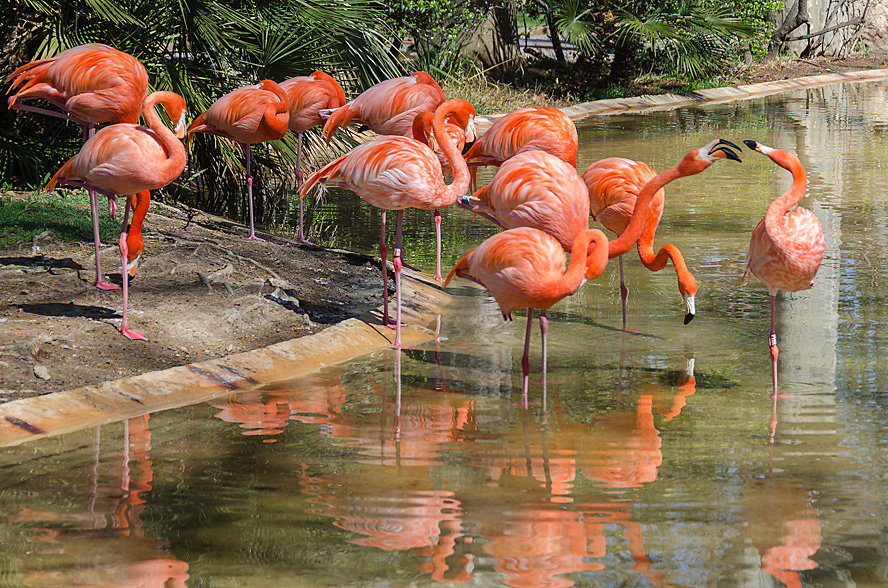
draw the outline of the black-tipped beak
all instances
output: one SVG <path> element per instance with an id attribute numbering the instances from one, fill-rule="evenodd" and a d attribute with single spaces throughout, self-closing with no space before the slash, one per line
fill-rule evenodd
<path id="1" fill-rule="evenodd" d="M 684 321 L 684 325 L 686 325 L 690 323 L 693 319 L 695 315 L 692 313 L 687 313 L 685 316 Z"/>
<path id="2" fill-rule="evenodd" d="M 736 153 L 730 149 L 726 147 L 717 147 L 710 152 L 711 155 L 717 151 L 721 151 L 724 155 L 726 159 L 737 161 L 742 163 L 742 161 Z"/>
<path id="3" fill-rule="evenodd" d="M 741 147 L 727 140 L 723 139 L 719 139 L 715 146 L 715 147 L 722 146 L 727 146 L 737 151 L 742 151 Z"/>
<path id="4" fill-rule="evenodd" d="M 743 142 L 749 149 L 754 150 L 758 150 L 758 142 L 753 140 L 744 140 Z"/>
<path id="5" fill-rule="evenodd" d="M 462 155 L 463 155 L 467 154 L 469 150 L 473 145 L 476 141 L 472 141 L 470 142 L 466 142 L 462 150 Z"/>

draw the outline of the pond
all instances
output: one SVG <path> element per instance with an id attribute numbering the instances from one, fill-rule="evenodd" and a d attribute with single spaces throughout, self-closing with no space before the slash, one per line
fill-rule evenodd
<path id="1" fill-rule="evenodd" d="M 658 170 L 675 165 L 686 152 L 719 136 L 737 143 L 746 138 L 797 153 L 809 174 L 809 195 L 800 203 L 818 214 L 826 235 L 826 253 L 813 289 L 778 299 L 780 387 L 775 438 L 769 443 L 771 416 L 768 293 L 758 281 L 740 285 L 750 233 L 772 199 L 787 189 L 792 178 L 765 157 L 744 149 L 742 164 L 721 161 L 702 174 L 670 184 L 656 244 L 678 244 L 698 282 L 697 317 L 687 326 L 671 266 L 653 275 L 630 252 L 625 261 L 631 333 L 622 333 L 617 264 L 551 309 L 545 398 L 541 379 L 538 334 L 532 340 L 530 407 L 522 407 L 519 376 L 524 320 L 504 324 L 491 297 L 461 280 L 454 282 L 454 300 L 440 319 L 440 338 L 419 348 L 375 353 L 300 380 L 0 450 L 0 585 L 410 586 L 458 583 L 480 586 L 745 585 L 885 585 L 888 581 L 888 472 L 886 395 L 888 310 L 881 286 L 888 277 L 884 253 L 888 236 L 888 83 L 831 85 L 759 100 L 594 119 L 581 126 L 579 168 L 613 154 L 646 161 Z M 379 215 L 351 196 L 330 196 L 317 214 L 338 218 L 335 245 L 375 252 Z M 446 210 L 445 269 L 494 229 L 458 210 Z M 431 212 L 407 212 L 407 263 L 433 270 Z"/>

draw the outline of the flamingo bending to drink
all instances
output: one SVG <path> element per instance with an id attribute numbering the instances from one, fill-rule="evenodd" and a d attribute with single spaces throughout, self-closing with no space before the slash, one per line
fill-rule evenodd
<path id="1" fill-rule="evenodd" d="M 83 186 L 111 197 L 118 195 L 134 195 L 133 199 L 127 198 L 119 244 L 123 270 L 123 317 L 120 332 L 130 339 L 145 339 L 144 333 L 129 329 L 127 319 L 128 297 L 128 276 L 134 275 L 142 247 L 140 228 L 148 207 L 150 190 L 166 186 L 182 173 L 186 160 L 185 148 L 180 139 L 184 136 L 185 120 L 185 102 L 177 93 L 160 91 L 148 95 L 144 103 L 142 114 L 149 128 L 129 123 L 120 123 L 103 128 L 85 143 L 78 154 L 65 163 L 48 182 L 46 188 L 51 189 L 59 182 Z M 177 121 L 175 134 L 166 127 L 154 109 L 157 104 L 163 104 L 170 120 Z M 127 235 L 127 225 L 130 209 L 133 205 L 136 210 Z"/>
<path id="2" fill-rule="evenodd" d="M 103 44 L 85 44 L 65 50 L 53 57 L 37 60 L 18 67 L 8 78 L 15 93 L 8 98 L 8 108 L 31 111 L 78 122 L 82 127 L 85 141 L 94 135 L 96 123 L 137 123 L 148 91 L 148 79 L 146 69 L 135 57 Z M 116 285 L 106 282 L 102 278 L 99 250 L 101 245 L 99 234 L 98 200 L 95 191 L 88 190 L 93 226 L 96 270 L 94 285 L 103 290 L 119 289 Z M 22 102 L 35 98 L 43 99 L 62 109 L 64 113 L 32 106 Z M 115 207 L 113 198 L 108 200 L 113 216 Z"/>

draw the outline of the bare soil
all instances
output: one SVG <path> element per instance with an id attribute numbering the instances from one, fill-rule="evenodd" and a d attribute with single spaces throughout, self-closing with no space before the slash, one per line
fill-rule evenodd
<path id="1" fill-rule="evenodd" d="M 349 317 L 361 315 L 381 304 L 381 279 L 377 261 L 366 255 L 301 246 L 282 238 L 267 236 L 268 243 L 248 241 L 243 226 L 201 213 L 189 219 L 185 212 L 154 206 L 146 219 L 145 252 L 130 290 L 130 327 L 145 331 L 149 341 L 130 341 L 118 333 L 122 309 L 121 291 L 101 291 L 92 286 L 93 273 L 92 243 L 70 243 L 47 239 L 0 251 L 0 402 L 62 390 L 249 350 L 322 330 L 329 325 Z M 738 85 L 820 74 L 888 67 L 888 56 L 857 57 L 845 59 L 790 59 L 738 68 L 725 76 L 725 85 Z M 120 261 L 117 246 L 108 246 L 101 253 L 104 275 L 120 283 Z"/>
<path id="2" fill-rule="evenodd" d="M 330 324 L 368 312 L 381 304 L 382 282 L 378 263 L 365 255 L 298 245 L 283 238 L 265 235 L 267 242 L 250 241 L 243 226 L 200 213 L 189 221 L 186 213 L 153 205 L 146 219 L 145 247 L 135 279 L 130 282 L 129 328 L 145 331 L 148 341 L 129 341 L 118 332 L 122 315 L 122 291 L 103 291 L 94 287 L 93 243 L 59 242 L 48 236 L 11 250 L 0 249 L 0 402 L 57 391 L 240 352 L 320 331 Z M 121 268 L 118 246 L 109 244 L 100 254 L 105 279 L 120 284 Z"/>

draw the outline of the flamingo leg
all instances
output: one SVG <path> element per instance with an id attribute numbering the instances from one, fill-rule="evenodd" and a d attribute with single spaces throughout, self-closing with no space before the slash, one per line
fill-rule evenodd
<path id="1" fill-rule="evenodd" d="M 436 272 L 434 277 L 436 281 L 443 282 L 441 271 L 441 264 L 442 244 L 441 231 L 442 217 L 440 209 L 435 209 L 434 214 L 434 219 L 436 227 Z"/>
<path id="2" fill-rule="evenodd" d="M 247 183 L 248 201 L 248 209 L 250 229 L 250 234 L 248 239 L 263 241 L 265 240 L 255 236 L 254 225 L 253 199 L 252 188 L 251 164 L 252 154 L 251 147 L 246 144 L 241 144 L 245 154 L 246 162 Z"/>
<path id="3" fill-rule="evenodd" d="M 529 372 L 529 351 L 530 337 L 533 315 L 533 308 L 526 308 L 526 324 L 524 346 L 524 351 L 521 362 L 522 372 L 522 399 L 524 408 L 528 407 Z"/>
<path id="4" fill-rule="evenodd" d="M 545 413 L 547 389 L 547 347 L 548 321 L 546 311 L 542 310 L 539 318 L 541 335 L 542 357 L 542 377 L 543 399 L 542 401 L 543 411 Z"/>
<path id="5" fill-rule="evenodd" d="M 622 307 L 622 322 L 623 330 L 626 331 L 627 313 L 627 304 L 628 290 L 625 285 L 623 263 L 623 257 L 621 256 L 617 259 L 619 260 L 620 280 L 620 291 Z"/>
<path id="6" fill-rule="evenodd" d="M 394 326 L 390 320 L 388 312 L 387 268 L 387 249 L 385 243 L 386 210 L 382 210 L 381 221 L 381 232 L 379 249 L 381 261 L 381 266 L 383 286 L 383 325 L 390 327 Z"/>
<path id="7" fill-rule="evenodd" d="M 777 422 L 777 361 L 779 353 L 776 337 L 776 292 L 770 296 L 771 302 L 771 321 L 769 337 L 769 345 L 772 367 L 772 382 L 773 386 L 772 401 L 772 411 L 769 436 L 769 442 L 773 443 L 776 432 Z"/>
<path id="8" fill-rule="evenodd" d="M 401 276 L 402 262 L 401 258 L 402 244 L 402 228 L 404 211 L 401 209 L 396 212 L 397 223 L 396 230 L 396 243 L 393 258 L 393 262 L 395 274 L 396 294 L 396 336 L 393 349 L 402 349 L 401 338 L 401 321 L 402 307 L 401 284 Z"/>
<path id="9" fill-rule="evenodd" d="M 131 205 L 131 197 L 127 197 L 126 200 L 122 229 L 119 242 L 119 246 L 121 253 L 122 266 L 123 302 L 123 316 L 120 331 L 123 335 L 132 340 L 147 340 L 143 332 L 129 329 L 127 320 L 128 302 L 128 278 L 127 261 L 128 247 L 126 242 L 127 232 L 127 227 Z"/>
<path id="10" fill-rule="evenodd" d="M 77 118 L 61 112 L 41 108 L 18 102 L 17 102 L 8 108 L 15 110 L 28 111 L 55 117 L 78 123 L 82 125 L 86 124 L 85 122 Z"/>
<path id="11" fill-rule="evenodd" d="M 297 135 L 297 165 L 296 169 L 297 193 L 303 184 L 303 177 L 301 169 L 303 134 L 304 133 L 300 132 Z M 304 216 L 303 199 L 299 198 L 299 221 L 297 238 L 297 242 L 309 245 L 315 245 L 305 238 L 303 230 Z"/>
<path id="12" fill-rule="evenodd" d="M 100 241 L 99 221 L 98 200 L 96 191 L 88 187 L 87 192 L 89 197 L 94 236 L 95 263 L 96 267 L 94 285 L 98 288 L 104 290 L 116 290 L 120 288 L 114 284 L 104 281 L 102 276 L 99 249 L 105 246 Z M 92 123 L 83 123 L 83 130 L 84 140 L 87 140 L 95 134 L 95 125 Z"/>

